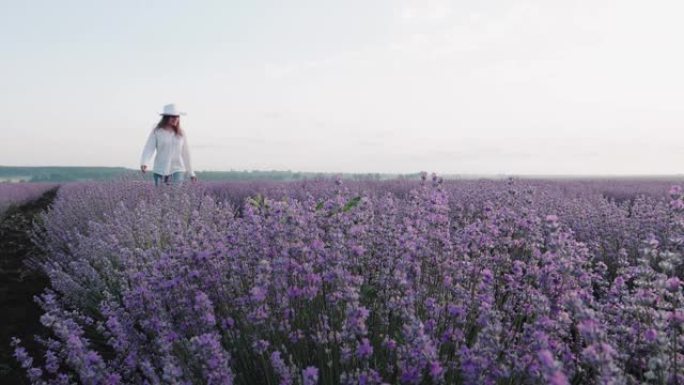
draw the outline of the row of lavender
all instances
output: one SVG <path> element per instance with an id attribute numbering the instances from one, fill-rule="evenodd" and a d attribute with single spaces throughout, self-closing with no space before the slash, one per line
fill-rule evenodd
<path id="1" fill-rule="evenodd" d="M 684 381 L 681 247 L 683 202 L 680 190 L 650 184 L 622 185 L 524 181 L 443 182 L 437 178 L 420 182 L 352 183 L 317 181 L 294 184 L 212 184 L 162 188 L 136 183 L 66 185 L 34 236 L 49 256 L 43 263 L 52 287 L 39 301 L 46 312 L 40 321 L 52 331 L 41 357 L 30 357 L 16 340 L 16 354 L 34 384 L 308 384 L 453 383 L 458 384 L 675 383 Z"/>
<path id="2" fill-rule="evenodd" d="M 22 204 L 37 199 L 47 191 L 57 187 L 57 184 L 43 183 L 0 183 L 0 219 L 10 207 Z"/>

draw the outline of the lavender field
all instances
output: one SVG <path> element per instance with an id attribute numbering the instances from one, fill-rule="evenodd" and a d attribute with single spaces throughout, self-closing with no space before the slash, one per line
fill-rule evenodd
<path id="1" fill-rule="evenodd" d="M 675 181 L 576 181 L 510 180 L 446 181 L 426 175 L 422 181 L 360 182 L 325 180 L 290 183 L 203 183 L 155 188 L 148 183 L 79 183 L 62 185 L 52 206 L 37 220 L 32 237 L 44 254 L 36 261 L 51 283 L 38 300 L 44 312 L 40 321 L 48 331 L 38 338 L 40 351 L 25 350 L 27 341 L 13 340 L 15 355 L 32 384 L 670 384 L 684 383 L 683 291 L 684 199 Z"/>

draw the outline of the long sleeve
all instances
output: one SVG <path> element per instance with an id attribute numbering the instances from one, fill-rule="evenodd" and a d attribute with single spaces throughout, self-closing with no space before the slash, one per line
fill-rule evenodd
<path id="1" fill-rule="evenodd" d="M 156 148 L 156 140 L 155 129 L 153 129 L 150 134 L 144 147 L 140 162 L 141 166 L 144 165 L 150 167 Z"/>
<path id="2" fill-rule="evenodd" d="M 189 146 L 187 138 L 187 136 L 184 132 L 183 136 L 182 153 L 182 155 L 183 163 L 186 169 L 187 174 L 194 178 L 195 174 L 191 164 L 191 160 Z"/>

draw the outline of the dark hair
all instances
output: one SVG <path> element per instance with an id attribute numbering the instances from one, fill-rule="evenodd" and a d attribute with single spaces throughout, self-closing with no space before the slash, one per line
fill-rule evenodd
<path id="1" fill-rule="evenodd" d="M 167 115 L 162 115 L 162 117 L 156 127 L 156 129 L 169 127 L 173 129 L 174 133 L 178 136 L 182 136 L 182 131 L 179 123 L 175 125 L 171 125 L 170 120 L 170 119 L 175 116 Z"/>

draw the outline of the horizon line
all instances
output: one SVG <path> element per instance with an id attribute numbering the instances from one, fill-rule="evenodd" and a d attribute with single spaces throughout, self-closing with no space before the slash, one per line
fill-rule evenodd
<path id="1" fill-rule="evenodd" d="M 504 172 L 496 173 L 443 173 L 423 171 L 404 172 L 358 171 L 351 172 L 345 171 L 303 171 L 287 169 L 224 169 L 220 170 L 195 170 L 196 173 L 223 172 L 274 172 L 291 173 L 314 174 L 343 175 L 369 175 L 376 174 L 388 176 L 398 176 L 419 175 L 424 172 L 430 175 L 435 174 L 444 178 L 494 178 L 498 179 L 503 178 L 517 177 L 522 178 L 638 178 L 684 178 L 684 173 L 676 174 L 652 174 L 636 173 L 632 174 L 612 173 L 591 174 L 583 173 L 573 173 L 557 174 L 541 173 L 537 174 L 533 173 L 508 173 Z M 121 169 L 129 171 L 139 171 L 138 169 L 121 166 L 74 166 L 70 165 L 28 166 L 22 166 L 0 165 L 0 168 L 62 168 L 85 169 L 90 168 L 113 169 Z"/>

